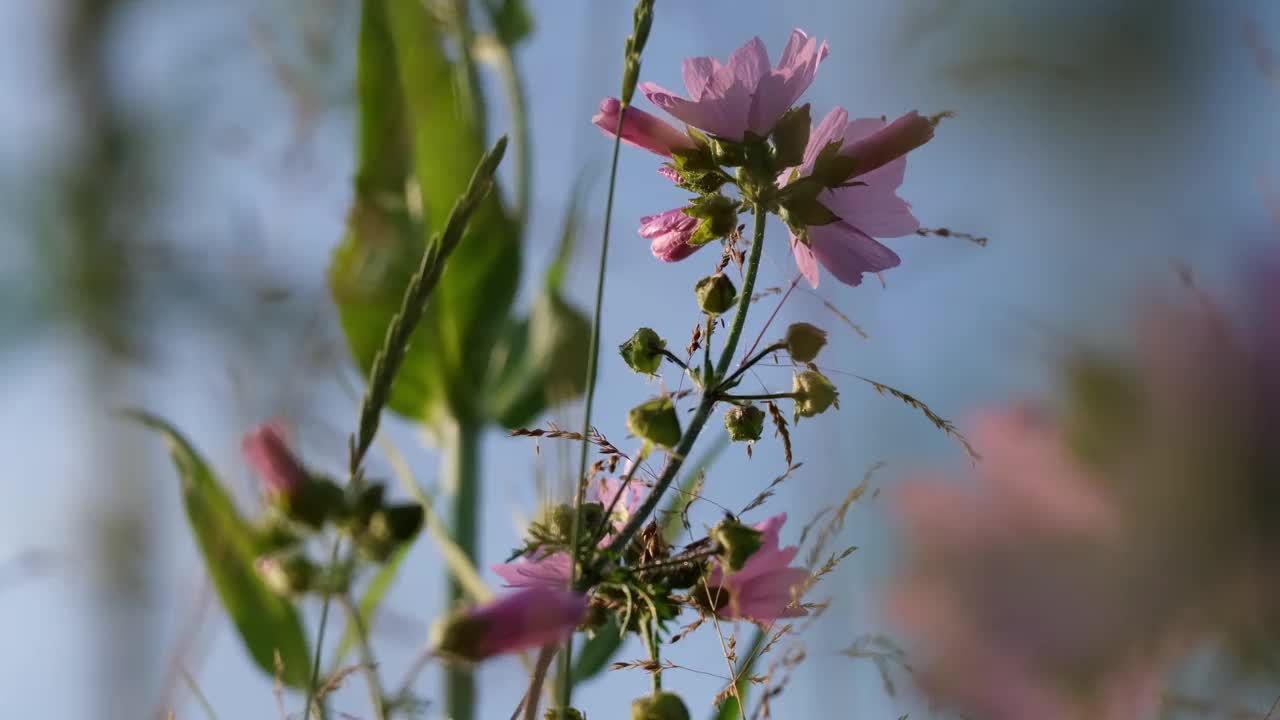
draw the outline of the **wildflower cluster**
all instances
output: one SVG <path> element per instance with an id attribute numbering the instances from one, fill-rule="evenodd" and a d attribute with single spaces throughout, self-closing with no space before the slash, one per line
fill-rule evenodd
<path id="1" fill-rule="evenodd" d="M 378 563 L 386 562 L 395 551 L 413 540 L 424 523 L 424 509 L 420 504 L 389 502 L 385 497 L 385 485 L 377 482 L 340 486 L 333 480 L 306 468 L 291 449 L 281 424 L 268 424 L 255 429 L 243 438 L 242 451 L 246 461 L 262 479 L 269 510 L 263 532 L 263 551 L 255 565 L 269 587 L 283 595 L 300 595 L 310 592 L 329 594 L 345 592 L 351 581 L 351 572 L 357 562 L 354 555 L 339 567 L 324 569 L 308 557 L 306 544 L 328 528 L 348 536 L 361 558 Z"/>

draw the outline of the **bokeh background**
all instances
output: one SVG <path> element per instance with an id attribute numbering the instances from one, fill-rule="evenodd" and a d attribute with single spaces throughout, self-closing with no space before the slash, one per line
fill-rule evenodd
<path id="1" fill-rule="evenodd" d="M 276 717 L 270 682 L 251 666 L 204 579 L 162 443 L 112 414 L 125 406 L 144 406 L 181 426 L 249 504 L 256 484 L 237 454 L 239 435 L 251 425 L 280 416 L 293 424 L 310 464 L 341 468 L 358 386 L 323 278 L 351 199 L 357 0 L 5 0 L 0 6 L 0 445 L 8 476 L 0 500 L 0 717 L 86 718 L 201 717 L 186 672 L 222 718 Z M 1272 2 L 917 0 L 659 3 L 641 78 L 679 88 L 679 61 L 688 55 L 725 55 L 756 34 L 777 54 L 793 26 L 829 39 L 832 51 L 808 97 L 819 114 L 839 103 L 856 116 L 955 110 L 932 143 L 912 156 L 903 193 L 924 223 L 991 237 L 985 249 L 956 238 L 912 237 L 890 242 L 904 265 L 855 290 L 828 281 L 817 296 L 797 290 L 781 313 L 834 331 L 823 361 L 843 390 L 841 412 L 803 423 L 795 435 L 798 470 L 766 510 L 787 510 L 798 525 L 842 497 L 876 461 L 880 489 L 914 468 L 967 466 L 963 452 L 914 411 L 839 372 L 856 372 L 911 392 L 956 421 L 985 404 L 1029 393 L 1044 394 L 1061 351 L 1077 342 L 1125 342 L 1135 300 L 1190 267 L 1200 285 L 1219 290 L 1250 250 L 1275 242 L 1266 179 L 1279 164 L 1274 129 L 1280 85 L 1260 47 L 1280 43 L 1280 9 Z M 601 96 L 615 93 L 631 3 L 541 0 L 532 4 L 538 28 L 516 57 L 528 85 L 535 179 L 526 278 L 549 262 L 575 181 L 583 171 L 597 178 L 590 228 L 600 227 L 607 142 L 588 122 Z M 840 655 L 858 635 L 885 630 L 878 595 L 895 557 L 882 495 L 855 507 L 841 542 L 861 548 L 815 593 L 836 603 L 803 639 L 809 657 L 774 706 L 779 717 L 925 715 L 903 674 L 891 699 L 874 665 Z M 626 409 L 654 390 L 608 352 L 643 323 L 682 345 L 696 320 L 692 287 L 714 258 L 661 266 L 632 231 L 638 217 L 675 206 L 681 194 L 654 173 L 654 157 L 624 150 L 607 287 L 597 425 L 620 443 Z M 493 434 L 485 438 L 484 559 L 502 560 L 547 487 L 558 487 L 568 449 Z M 442 600 L 440 557 L 425 537 L 414 550 L 373 634 L 391 678 L 419 652 Z M 765 439 L 751 460 L 736 446 L 716 460 L 705 494 L 738 508 L 785 467 L 776 443 Z M 617 717 L 648 685 L 643 673 L 609 672 L 577 693 L 591 717 Z M 509 658 L 483 667 L 481 717 L 507 717 L 525 684 L 522 665 Z M 435 485 L 437 462 L 414 428 L 395 422 L 389 431 L 426 487 Z M 672 650 L 673 660 L 697 671 L 725 673 L 713 632 Z M 794 276 L 781 232 L 773 228 L 760 284 L 784 287 Z M 580 244 L 567 293 L 589 308 L 597 245 Z M 719 691 L 721 679 L 674 669 L 665 681 L 693 702 Z M 334 700 L 335 709 L 364 717 L 364 690 L 355 679 Z M 495 130 L 506 124 L 497 82 L 491 82 Z M 862 339 L 824 306 L 825 299 L 867 331 Z M 576 427 L 581 409 L 567 406 L 550 418 Z M 788 371 L 764 369 L 765 385 L 785 386 Z M 440 674 L 432 667 L 420 687 L 431 698 Z"/>

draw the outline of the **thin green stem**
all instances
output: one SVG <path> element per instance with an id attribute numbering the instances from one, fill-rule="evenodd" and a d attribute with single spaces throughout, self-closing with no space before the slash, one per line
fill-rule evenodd
<path id="1" fill-rule="evenodd" d="M 717 389 L 728 387 L 754 365 L 758 363 L 770 354 L 786 349 L 786 343 L 779 342 L 767 347 L 745 361 L 734 372 L 734 373 L 720 383 Z"/>
<path id="2" fill-rule="evenodd" d="M 650 673 L 651 677 L 651 688 L 654 695 L 660 692 L 662 688 L 661 678 L 660 653 L 660 647 L 656 636 L 655 619 L 651 617 L 646 625 L 646 631 L 644 634 L 644 639 L 650 655 L 654 668 Z"/>
<path id="3" fill-rule="evenodd" d="M 632 462 L 619 486 L 619 488 L 606 509 L 596 529 L 592 534 L 592 544 L 598 543 L 612 523 L 612 516 L 646 456 L 646 450 L 642 449 Z"/>
<path id="4" fill-rule="evenodd" d="M 458 52 L 461 74 L 460 80 L 463 91 L 463 99 L 474 118 L 481 137 L 485 136 L 487 125 L 485 110 L 480 88 L 479 76 L 474 54 L 475 43 L 474 32 L 470 23 L 469 0 L 453 0 L 453 14 L 460 47 Z"/>
<path id="5" fill-rule="evenodd" d="M 660 352 L 664 357 L 681 368 L 686 371 L 689 369 L 685 362 L 669 350 L 663 349 Z"/>
<path id="6" fill-rule="evenodd" d="M 304 720 L 309 719 L 316 699 L 322 653 L 328 621 L 331 602 L 331 593 L 325 593 L 323 597 L 314 653 L 311 677 L 307 689 L 303 716 Z M 334 536 L 328 567 L 333 568 L 337 567 L 341 543 L 341 536 Z"/>
<path id="7" fill-rule="evenodd" d="M 661 497 L 674 480 L 709 417 L 717 399 L 712 388 L 717 383 L 710 379 L 685 432 L 671 453 L 668 462 L 650 494 L 629 520 L 626 526 L 615 535 L 608 548 L 611 553 L 619 551 L 629 543 L 655 509 Z M 731 362 L 744 328 L 761 258 L 768 212 L 758 206 L 753 209 L 755 214 L 752 244 L 749 253 L 746 273 L 734 319 L 716 370 L 716 377 L 724 376 Z"/>
<path id="8" fill-rule="evenodd" d="M 624 117 L 627 107 L 624 103 L 620 108 L 613 146 L 600 253 L 591 338 L 589 346 L 581 449 L 580 454 L 579 471 L 576 477 L 574 513 L 571 525 L 571 549 L 570 586 L 577 585 L 580 551 L 579 535 L 589 452 L 592 414 L 595 395 L 604 291 L 611 222 Z M 558 669 L 559 690 L 556 705 L 562 710 L 570 707 L 573 683 L 572 670 L 572 637 L 565 644 L 559 656 Z"/>
<path id="9" fill-rule="evenodd" d="M 361 656 L 362 671 L 369 689 L 370 698 L 376 720 L 387 720 L 385 694 L 379 677 L 375 660 L 365 624 L 359 608 L 348 593 L 343 593 L 338 597 L 347 614 L 348 619 L 355 631 L 356 643 Z"/>
<path id="10" fill-rule="evenodd" d="M 445 442 L 444 475 L 453 493 L 452 538 L 467 560 L 473 564 L 478 554 L 478 510 L 480 506 L 480 470 L 479 466 L 481 427 L 460 421 L 452 429 Z M 468 669 L 456 666 L 446 668 L 446 716 L 454 720 L 473 720 L 476 696 L 473 674 Z M 447 608 L 453 610 L 465 597 L 465 585 L 450 572 L 448 582 Z"/>
<path id="11" fill-rule="evenodd" d="M 770 394 L 742 395 L 718 394 L 715 397 L 720 400 L 731 401 L 761 401 L 787 399 L 794 399 L 797 393 L 772 393 Z"/>
<path id="12" fill-rule="evenodd" d="M 514 220 L 517 231 L 523 233 L 526 225 L 530 206 L 532 171 L 530 133 L 525 95 L 523 85 L 513 58 L 511 47 L 499 42 L 497 52 L 498 66 L 504 80 L 513 128 L 515 176 L 516 187 Z"/>

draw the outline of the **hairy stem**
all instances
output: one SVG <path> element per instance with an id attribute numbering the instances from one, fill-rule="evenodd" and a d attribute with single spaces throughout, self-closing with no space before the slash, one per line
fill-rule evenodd
<path id="1" fill-rule="evenodd" d="M 661 497 L 674 480 L 709 417 L 717 398 L 712 389 L 717 385 L 713 377 L 708 383 L 693 416 L 680 440 L 669 456 L 668 462 L 653 489 L 622 530 L 615 535 L 608 548 L 611 553 L 618 552 L 628 544 L 654 511 Z M 744 281 L 734 319 L 716 368 L 715 377 L 723 377 L 731 363 L 744 328 L 760 263 L 768 213 L 758 206 L 753 209 L 755 214 L 753 236 Z"/>
<path id="2" fill-rule="evenodd" d="M 480 482 L 479 449 L 481 437 L 481 427 L 459 421 L 446 438 L 443 474 L 453 494 L 452 539 L 468 561 L 473 565 L 478 553 L 477 515 L 480 504 Z M 445 698 L 446 716 L 454 720 L 473 720 L 476 697 L 474 679 L 469 669 L 454 666 L 446 669 Z M 450 572 L 448 582 L 447 609 L 453 610 L 465 597 L 465 585 Z"/>

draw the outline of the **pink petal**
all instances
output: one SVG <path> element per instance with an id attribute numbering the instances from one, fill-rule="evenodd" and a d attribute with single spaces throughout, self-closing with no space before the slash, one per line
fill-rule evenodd
<path id="1" fill-rule="evenodd" d="M 847 112 L 841 108 L 835 108 L 829 112 L 812 132 L 804 155 L 804 160 L 800 170 L 800 175 L 807 175 L 811 173 L 815 162 L 821 151 L 831 142 L 843 139 L 847 123 Z"/>
<path id="2" fill-rule="evenodd" d="M 829 191 L 823 194 L 823 202 L 845 222 L 872 237 L 900 237 L 914 233 L 919 227 L 919 222 L 911 212 L 911 206 L 891 191 L 872 185 L 864 186 L 857 185 Z M 884 172 L 899 163 L 905 164 L 905 157 L 875 172 Z"/>
<path id="3" fill-rule="evenodd" d="M 879 272 L 899 265 L 901 260 L 894 252 L 856 228 L 843 221 L 826 225 L 809 227 L 808 232 L 813 253 L 824 268 L 840 281 L 852 286 L 860 285 L 863 274 Z"/>
<path id="4" fill-rule="evenodd" d="M 819 284 L 818 262 L 811 248 L 799 240 L 795 235 L 791 234 L 790 239 L 793 253 L 798 269 L 812 287 L 816 289 Z"/>
<path id="5" fill-rule="evenodd" d="M 743 90 L 736 86 L 728 89 L 725 96 L 711 99 L 704 96 L 703 100 L 695 102 L 677 96 L 653 83 L 643 83 L 639 88 L 653 104 L 689 125 L 728 139 L 741 140 L 746 127 L 746 119 L 751 97 Z"/>
<path id="6" fill-rule="evenodd" d="M 674 150 L 695 148 L 695 144 L 689 136 L 655 116 L 633 107 L 629 107 L 622 119 L 621 139 L 628 144 L 641 148 L 662 156 L 670 157 Z M 613 136 L 618 128 L 618 121 L 621 110 L 620 102 L 616 98 L 608 97 L 603 100 L 600 106 L 600 112 L 591 119 L 606 135 Z"/>
<path id="7" fill-rule="evenodd" d="M 759 37 L 754 37 L 732 54 L 728 60 L 727 67 L 731 70 L 734 80 L 749 92 L 754 92 L 761 80 L 770 73 L 771 69 L 766 47 Z"/>
<path id="8" fill-rule="evenodd" d="M 557 643 L 573 633 L 589 604 L 583 595 L 566 590 L 534 587 L 507 596 L 473 611 L 472 616 L 481 618 L 485 625 L 482 637 L 478 638 L 476 653 L 481 658 Z"/>
<path id="9" fill-rule="evenodd" d="M 537 559 L 521 558 L 509 563 L 491 565 L 491 569 L 506 582 L 507 587 L 518 587 L 522 588 L 535 587 L 564 588 L 569 582 L 571 559 L 567 553 L 559 552 Z"/>
<path id="10" fill-rule="evenodd" d="M 683 77 L 689 97 L 695 101 L 701 100 L 707 87 L 721 66 L 717 59 L 709 57 L 686 58 L 683 63 Z"/>
<path id="11" fill-rule="evenodd" d="M 642 217 L 639 232 L 640 236 L 651 240 L 651 250 L 655 257 L 665 262 L 675 262 L 686 258 L 702 247 L 689 244 L 690 239 L 701 221 L 685 214 L 681 208 L 666 211 L 658 215 Z"/>

